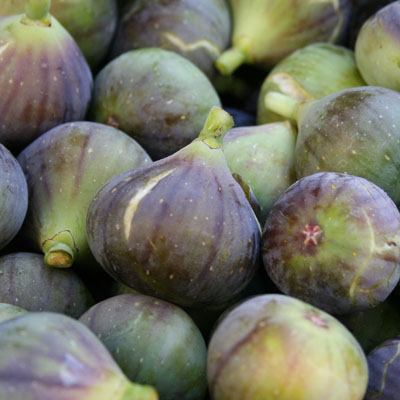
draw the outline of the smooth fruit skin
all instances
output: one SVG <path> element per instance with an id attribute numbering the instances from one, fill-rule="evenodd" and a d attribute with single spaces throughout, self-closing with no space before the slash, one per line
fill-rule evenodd
<path id="1" fill-rule="evenodd" d="M 0 323 L 21 315 L 25 314 L 29 311 L 27 311 L 20 307 L 15 306 L 7 303 L 0 303 Z"/>
<path id="2" fill-rule="evenodd" d="M 270 277 L 283 293 L 297 297 L 329 312 L 339 314 L 371 308 L 386 299 L 398 283 L 400 276 L 400 214 L 395 205 L 382 189 L 362 178 L 338 173 L 319 173 L 301 179 L 288 188 L 275 205 L 268 217 L 264 229 L 262 240 L 262 251 L 264 264 Z"/>
<path id="3" fill-rule="evenodd" d="M 2 356 L 0 360 L 0 388 L 1 398 L 5 400 L 119 400 L 157 400 L 158 396 L 152 388 L 133 384 L 125 377 L 105 347 L 89 329 L 81 323 L 69 317 L 56 313 L 42 312 L 38 313 L 34 312 L 0 323 L 0 349 Z"/>
<path id="4" fill-rule="evenodd" d="M 94 96 L 90 116 L 92 120 L 117 127 L 133 137 L 142 145 L 153 159 L 159 159 L 167 156 L 175 152 L 195 139 L 205 123 L 208 113 L 213 106 L 220 106 L 220 101 L 217 93 L 209 80 L 200 69 L 188 60 L 173 52 L 157 48 L 148 48 L 139 50 L 133 50 L 123 54 L 110 62 L 96 77 Z"/>
<path id="5" fill-rule="evenodd" d="M 42 255 L 33 253 L 21 252 L 10 254 L 0 257 L 0 302 L 12 304 L 23 308 L 28 311 L 48 311 L 62 313 L 70 316 L 74 318 L 79 318 L 87 309 L 93 305 L 93 298 L 81 280 L 74 271 L 51 268 L 45 265 Z"/>
<path id="6" fill-rule="evenodd" d="M 346 173 L 362 177 L 381 187 L 392 199 L 396 203 L 400 202 L 400 153 L 399 149 L 400 139 L 400 93 L 386 88 L 370 86 L 362 87 L 345 89 L 327 96 L 321 99 L 306 103 L 300 110 L 300 115 L 298 119 L 299 130 L 295 153 L 295 170 L 298 178 L 322 171 L 328 171 Z"/>
<path id="7" fill-rule="evenodd" d="M 188 315 L 179 307 L 165 301 L 152 297 L 139 294 L 126 294 L 107 299 L 93 306 L 81 316 L 80 321 L 96 334 L 109 351 L 122 370 L 130 380 L 139 383 L 151 385 L 155 387 L 161 399 L 168 400 L 199 400 L 204 398 L 207 386 L 206 375 L 206 346 L 200 331 Z"/>
<path id="8" fill-rule="evenodd" d="M 274 294 L 256 296 L 234 307 L 222 320 L 217 327 L 210 341 L 207 362 L 207 373 L 210 392 L 213 400 L 261 400 L 265 399 L 284 400 L 362 400 L 366 390 L 368 379 L 368 369 L 364 353 L 350 332 L 337 320 L 328 314 L 297 299 L 283 295 Z"/>
<path id="9" fill-rule="evenodd" d="M 400 18 L 400 1 L 394 1 L 381 9 L 364 22 L 358 35 L 355 45 L 355 54 L 357 65 L 364 79 L 368 85 L 385 87 L 395 90 L 400 90 L 400 74 L 399 70 L 400 58 L 398 55 L 400 51 L 400 30 L 398 22 Z"/>
<path id="10" fill-rule="evenodd" d="M 124 52 L 135 49 L 149 47 L 158 47 L 175 52 L 188 59 L 196 65 L 210 78 L 214 75 L 214 61 L 228 46 L 230 40 L 231 26 L 230 10 L 225 0 L 204 0 L 200 2 L 196 0 L 174 0 L 166 2 L 162 0 L 140 0 L 131 3 L 122 11 L 118 28 L 111 50 L 111 57 L 115 58 Z"/>

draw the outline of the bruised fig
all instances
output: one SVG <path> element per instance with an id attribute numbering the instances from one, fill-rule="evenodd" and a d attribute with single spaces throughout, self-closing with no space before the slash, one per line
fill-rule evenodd
<path id="1" fill-rule="evenodd" d="M 27 313 L 29 311 L 22 309 L 24 308 L 19 307 L 6 303 L 0 303 L 0 323 L 5 321 Z"/>
<path id="2" fill-rule="evenodd" d="M 286 57 L 275 66 L 270 72 L 264 82 L 259 96 L 257 118 L 258 124 L 262 124 L 284 120 L 286 118 L 267 109 L 265 105 L 265 98 L 266 94 L 272 91 L 281 93 L 299 101 L 308 101 L 321 98 L 332 93 L 351 87 L 365 86 L 365 82 L 361 77 L 355 62 L 354 53 L 350 50 L 344 47 L 328 43 L 314 43 L 298 50 Z"/>
<path id="3" fill-rule="evenodd" d="M 286 400 L 362 400 L 366 390 L 368 378 L 368 369 L 365 355 L 357 342 L 351 334 L 338 320 L 326 313 L 300 300 L 285 295 L 272 294 L 253 297 L 233 308 L 218 325 L 211 339 L 208 352 L 207 367 L 208 384 L 213 400 L 254 400 L 263 399 Z"/>
<path id="4" fill-rule="evenodd" d="M 226 0 L 175 0 L 167 2 L 163 0 L 141 0 L 133 1 L 123 9 L 111 52 L 113 58 L 129 50 L 147 47 L 157 47 L 176 52 L 191 61 L 210 77 L 214 74 L 214 61 L 228 46 L 230 40 L 231 26 L 230 12 Z"/>
<path id="5" fill-rule="evenodd" d="M 228 0 L 231 6 L 233 19 L 232 47 L 216 59 L 216 67 L 223 74 L 232 74 L 242 63 L 256 64 L 269 68 L 294 51 L 314 42 L 335 42 L 343 31 L 346 24 L 347 15 L 350 9 L 350 0 L 266 0 L 249 1 L 245 0 Z"/>
<path id="6" fill-rule="evenodd" d="M 149 156 L 137 142 L 121 131 L 109 126 L 90 122 L 81 121 L 60 125 L 47 132 L 28 146 L 19 154 L 18 158 L 27 179 L 29 191 L 29 204 L 27 216 L 21 234 L 24 238 L 45 254 L 44 259 L 47 265 L 58 267 L 70 267 L 76 260 L 84 270 L 90 267 L 86 264 L 92 260 L 86 237 L 85 227 L 87 210 L 90 202 L 101 185 L 119 173 L 135 168 L 151 161 Z"/>
<path id="7" fill-rule="evenodd" d="M 264 264 L 270 277 L 283 293 L 297 297 L 329 312 L 339 314 L 371 308 L 385 300 L 396 286 L 400 277 L 400 213 L 393 202 L 381 188 L 363 178 L 344 174 L 326 172 L 312 175 L 298 180 L 277 201 L 267 219 L 262 238 L 262 253 Z"/>
<path id="8" fill-rule="evenodd" d="M 122 372 L 107 350 L 95 335 L 83 324 L 65 315 L 47 312 L 33 312 L 0 323 L 0 351 L 2 355 L 0 362 L 0 391 L 2 399 L 15 400 L 158 400 L 157 392 L 151 387 L 130 382 Z"/>
<path id="9" fill-rule="evenodd" d="M 146 150 L 153 159 L 159 159 L 175 152 L 196 138 L 203 125 L 212 106 L 220 106 L 220 101 L 217 93 L 209 80 L 200 69 L 188 60 L 173 52 L 157 48 L 147 48 L 127 52 L 110 62 L 96 77 L 94 97 L 91 110 L 91 120 L 115 126 L 135 138 Z"/>
<path id="10" fill-rule="evenodd" d="M 197 139 L 171 156 L 134 170 L 119 175 L 110 180 L 98 191 L 89 208 L 87 222 L 87 232 L 89 245 L 98 262 L 117 280 L 142 293 L 165 299 L 182 306 L 203 306 L 224 303 L 240 292 L 250 281 L 255 272 L 257 257 L 259 253 L 260 227 L 244 192 L 231 175 L 222 150 L 222 138 L 233 124 L 231 116 L 220 108 L 214 107 L 210 112 L 204 127 Z"/>
<path id="11" fill-rule="evenodd" d="M 308 102 L 300 102 L 279 93 L 271 92 L 266 96 L 269 107 L 281 114 L 296 119 L 298 126 L 298 136 L 295 152 L 295 170 L 298 178 L 322 171 L 328 171 L 346 173 L 362 177 L 381 187 L 396 203 L 400 203 L 400 147 L 400 93 L 386 88 L 370 86 L 345 89 L 316 100 Z"/>
<path id="12" fill-rule="evenodd" d="M 90 101 L 93 81 L 90 69 L 81 51 L 71 36 L 48 11 L 51 0 L 27 0 L 25 14 L 14 15 L 0 19 L 0 85 L 2 94 L 0 98 L 0 142 L 12 151 L 19 151 L 43 133 L 55 126 L 65 122 L 84 119 Z"/>

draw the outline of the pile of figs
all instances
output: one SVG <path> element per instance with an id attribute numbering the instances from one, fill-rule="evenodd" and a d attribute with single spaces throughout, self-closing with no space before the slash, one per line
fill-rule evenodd
<path id="1" fill-rule="evenodd" d="M 352 0 L 1 0 L 0 11 L 0 400 L 400 400 L 400 1 Z"/>

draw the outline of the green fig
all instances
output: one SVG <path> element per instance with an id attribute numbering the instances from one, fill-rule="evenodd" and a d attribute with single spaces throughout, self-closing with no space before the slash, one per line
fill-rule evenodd
<path id="1" fill-rule="evenodd" d="M 107 180 L 120 173 L 150 162 L 150 157 L 136 141 L 124 133 L 110 126 L 89 122 L 80 121 L 60 125 L 47 132 L 28 146 L 19 154 L 18 158 L 27 179 L 29 191 L 29 204 L 27 216 L 21 234 L 40 251 L 45 254 L 44 259 L 47 265 L 58 267 L 69 267 L 76 261 L 84 269 L 88 268 L 92 257 L 87 242 L 85 228 L 87 209 L 96 192 Z"/>
<path id="2" fill-rule="evenodd" d="M 254 275 L 259 251 L 260 229 L 258 222 L 243 190 L 231 175 L 222 150 L 222 138 L 233 124 L 232 116 L 215 106 L 210 112 L 203 129 L 197 139 L 174 154 L 147 166 L 118 175 L 110 180 L 98 191 L 89 208 L 87 220 L 87 233 L 89 245 L 98 262 L 117 280 L 142 293 L 162 298 L 182 306 L 200 307 L 228 302 L 244 289 Z"/>
<path id="3" fill-rule="evenodd" d="M 265 223 L 262 239 L 262 257 L 269 276 L 283 293 L 297 297 L 331 313 L 341 314 L 371 308 L 385 300 L 396 286 L 400 278 L 400 213 L 394 203 L 384 191 L 374 184 L 360 177 L 336 173 L 327 172 L 310 175 L 299 180 L 287 189 L 275 204 Z"/>
<path id="4" fill-rule="evenodd" d="M 365 82 L 361 77 L 356 64 L 353 51 L 344 47 L 328 43 L 314 43 L 297 50 L 279 62 L 270 72 L 264 81 L 259 96 L 258 105 L 257 120 L 258 124 L 262 124 L 284 120 L 286 118 L 267 109 L 265 105 L 265 97 L 268 92 L 278 92 L 300 101 L 308 101 L 318 99 L 330 94 L 346 88 L 353 87 L 364 86 Z"/>
<path id="5" fill-rule="evenodd" d="M 139 294 L 127 294 L 110 298 L 93 306 L 81 316 L 80 321 L 95 333 L 110 352 L 114 359 L 128 378 L 133 382 L 154 386 L 162 400 L 199 400 L 204 398 L 207 386 L 206 375 L 206 346 L 203 338 L 198 328 L 187 314 L 177 306 L 156 298 Z"/>
<path id="6" fill-rule="evenodd" d="M 294 51 L 314 42 L 335 42 L 345 28 L 347 17 L 350 10 L 350 0 L 258 0 L 249 2 L 248 0 L 228 0 L 231 6 L 233 20 L 232 47 L 221 54 L 216 61 L 216 67 L 223 74 L 232 74 L 242 63 L 256 64 L 268 68 L 272 67 L 282 59 Z"/>
<path id="7" fill-rule="evenodd" d="M 212 106 L 220 106 L 220 100 L 211 83 L 201 70 L 188 60 L 173 52 L 157 48 L 148 48 L 139 50 L 133 50 L 123 54 L 112 61 L 100 72 L 95 81 L 95 89 L 91 112 L 91 119 L 98 122 L 107 124 L 117 127 L 133 137 L 142 145 L 153 159 L 160 159 L 175 152 L 196 138 L 204 123 Z"/>
<path id="8" fill-rule="evenodd" d="M 1 399 L 16 400 L 157 400 L 158 396 L 154 388 L 130 382 L 122 372 L 102 343 L 85 325 L 65 315 L 47 312 L 32 312 L 0 323 L 0 351 L 2 355 L 0 362 L 0 387 Z"/>
<path id="9" fill-rule="evenodd" d="M 354 337 L 338 320 L 326 313 L 302 301 L 288 296 L 275 294 L 256 296 L 234 307 L 220 322 L 212 336 L 208 349 L 207 370 L 208 382 L 211 395 L 213 400 L 256 400 L 263 399 L 286 400 L 362 400 L 367 387 L 368 377 L 368 369 L 365 355 Z"/>
<path id="10" fill-rule="evenodd" d="M 0 20 L 0 86 L 2 94 L 0 100 L 0 142 L 12 151 L 19 151 L 49 129 L 65 122 L 84 119 L 90 102 L 93 82 L 91 71 L 81 51 L 71 36 L 54 17 L 48 14 L 50 0 L 27 0 L 25 13 L 2 18 Z"/>
<path id="11" fill-rule="evenodd" d="M 24 314 L 28 313 L 28 311 L 23 309 L 24 308 L 19 307 L 6 303 L 0 303 L 0 323 Z"/>
<path id="12" fill-rule="evenodd" d="M 79 318 L 87 309 L 93 305 L 93 299 L 90 293 L 76 273 L 70 269 L 68 270 L 62 270 L 48 267 L 44 264 L 43 257 L 39 254 L 24 252 L 19 252 L 6 255 L 0 257 L 0 302 L 12 304 L 23 308 L 29 311 L 49 311 L 61 313 L 68 315 L 74 318 Z"/>
<path id="13" fill-rule="evenodd" d="M 157 47 L 176 52 L 194 63 L 210 78 L 214 75 L 214 63 L 216 59 L 228 46 L 230 40 L 231 26 L 230 12 L 226 0 L 178 0 L 166 2 L 162 0 L 138 0 L 130 3 L 122 12 L 116 36 L 111 49 L 111 56 L 114 58 L 129 50 L 148 47 Z"/>

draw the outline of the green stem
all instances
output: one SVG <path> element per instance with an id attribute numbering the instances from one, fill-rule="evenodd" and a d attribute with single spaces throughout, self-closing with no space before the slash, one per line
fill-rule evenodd
<path id="1" fill-rule="evenodd" d="M 215 63 L 216 67 L 222 75 L 230 75 L 240 66 L 246 61 L 247 57 L 245 53 L 241 48 L 237 47 L 232 47 L 221 54 L 217 59 Z"/>
<path id="2" fill-rule="evenodd" d="M 126 387 L 126 389 L 122 396 L 119 400 L 158 400 L 158 395 L 155 389 L 151 386 L 134 383 L 129 381 Z"/>
<path id="3" fill-rule="evenodd" d="M 207 144 L 211 148 L 222 148 L 222 143 L 224 135 L 233 127 L 234 123 L 232 116 L 221 108 L 214 106 L 210 111 L 208 115 L 207 119 L 201 132 L 196 140 L 202 141 Z"/>
<path id="4" fill-rule="evenodd" d="M 264 99 L 264 104 L 267 109 L 276 113 L 284 117 L 289 119 L 296 120 L 297 118 L 297 113 L 299 105 L 302 104 L 301 102 L 281 93 L 277 92 L 268 92 Z"/>
<path id="5" fill-rule="evenodd" d="M 46 250 L 44 258 L 45 263 L 49 266 L 64 268 L 70 267 L 73 263 L 74 259 L 74 255 L 73 251 L 70 246 L 64 243 L 56 242 L 50 247 Z"/>
<path id="6" fill-rule="evenodd" d="M 49 17 L 49 13 L 51 2 L 51 0 L 28 0 L 25 6 L 25 11 L 26 17 L 30 20 L 38 21 L 47 20 Z"/>

